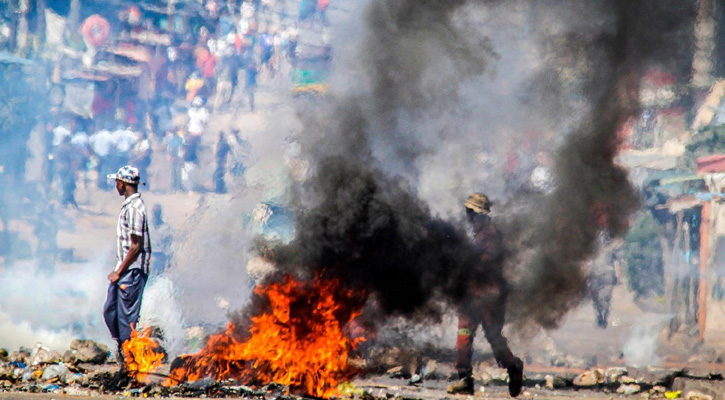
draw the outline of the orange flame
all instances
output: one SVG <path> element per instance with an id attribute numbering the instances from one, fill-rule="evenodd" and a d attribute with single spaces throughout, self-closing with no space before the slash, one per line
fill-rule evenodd
<path id="1" fill-rule="evenodd" d="M 184 365 L 171 371 L 167 384 L 196 380 L 209 376 L 217 380 L 232 379 L 242 380 L 248 384 L 276 382 L 289 386 L 292 391 L 324 398 L 329 398 L 337 394 L 337 386 L 354 375 L 355 371 L 348 365 L 348 355 L 364 338 L 351 338 L 345 331 L 346 326 L 361 314 L 360 306 L 350 306 L 361 303 L 353 291 L 343 289 L 337 280 L 316 279 L 308 283 L 302 283 L 288 276 L 280 282 L 254 287 L 255 294 L 269 301 L 269 309 L 264 313 L 252 317 L 248 338 L 242 341 L 235 332 L 236 326 L 230 322 L 225 332 L 210 336 L 205 346 L 199 353 L 187 356 Z"/>
<path id="2" fill-rule="evenodd" d="M 122 349 L 125 360 L 125 367 L 130 376 L 135 378 L 140 383 L 145 383 L 148 374 L 156 371 L 162 366 L 164 353 L 160 345 L 150 337 L 151 328 L 147 327 L 143 328 L 141 332 L 137 332 L 134 326 L 132 328 L 131 337 L 122 344 Z"/>

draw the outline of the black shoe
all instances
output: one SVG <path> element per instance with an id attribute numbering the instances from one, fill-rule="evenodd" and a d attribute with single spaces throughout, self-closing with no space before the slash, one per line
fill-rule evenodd
<path id="1" fill-rule="evenodd" d="M 523 384 L 523 361 L 516 357 L 514 364 L 508 367 L 507 369 L 509 377 L 509 381 L 508 385 L 509 393 L 511 397 L 517 397 L 521 392 Z"/>
<path id="2" fill-rule="evenodd" d="M 452 385 L 448 386 L 447 393 L 452 394 L 464 394 L 473 395 L 474 391 L 474 383 L 472 377 L 463 377 L 459 381 Z"/>

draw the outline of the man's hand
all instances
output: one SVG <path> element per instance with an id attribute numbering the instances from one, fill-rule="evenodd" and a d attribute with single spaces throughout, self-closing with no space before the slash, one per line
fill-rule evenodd
<path id="1" fill-rule="evenodd" d="M 109 281 L 114 284 L 118 282 L 120 278 L 120 274 L 118 272 L 114 271 L 108 275 L 108 277 Z"/>

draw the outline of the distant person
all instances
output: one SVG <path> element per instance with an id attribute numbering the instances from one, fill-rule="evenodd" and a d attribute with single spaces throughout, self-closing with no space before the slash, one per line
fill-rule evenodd
<path id="1" fill-rule="evenodd" d="M 57 237 L 58 229 L 58 225 L 56 217 L 58 213 L 53 202 L 47 202 L 42 206 L 42 211 L 37 214 L 34 226 L 34 233 L 37 239 L 37 256 L 39 269 L 51 273 L 55 271 L 55 260 L 58 253 Z"/>
<path id="2" fill-rule="evenodd" d="M 274 37 L 272 33 L 267 30 L 269 29 L 263 29 L 259 35 L 260 57 L 261 68 L 266 68 L 269 78 L 272 78 L 274 74 L 274 66 L 272 60 L 274 53 L 275 48 L 274 45 Z"/>
<path id="3" fill-rule="evenodd" d="M 123 364 L 122 344 L 129 339 L 139 318 L 143 293 L 150 269 L 151 251 L 148 221 L 145 205 L 138 190 L 140 178 L 137 168 L 130 166 L 123 166 L 116 174 L 108 175 L 108 179 L 115 179 L 117 193 L 124 198 L 118 220 L 116 233 L 117 241 L 117 262 L 113 270 L 108 276 L 109 283 L 107 298 L 104 307 L 104 320 L 111 334 L 117 345 L 117 356 L 119 363 Z"/>
<path id="4" fill-rule="evenodd" d="M 217 193 L 222 194 L 227 192 L 226 183 L 225 185 L 224 176 L 226 171 L 226 167 L 228 155 L 231 150 L 230 145 L 226 137 L 226 134 L 222 131 L 219 136 L 217 147 L 215 154 L 216 164 L 216 168 L 213 174 L 214 190 Z"/>
<path id="5" fill-rule="evenodd" d="M 250 156 L 251 150 L 250 143 L 241 136 L 241 132 L 237 129 L 233 129 L 231 134 L 226 136 L 227 143 L 230 147 L 232 158 L 232 164 L 230 171 L 233 176 L 242 177 L 246 171 Z"/>
<path id="6" fill-rule="evenodd" d="M 181 177 L 181 171 L 183 163 L 185 140 L 182 132 L 175 133 L 168 131 L 164 139 L 167 155 L 171 165 L 171 178 L 172 188 L 174 191 L 178 191 L 182 190 Z"/>
<path id="7" fill-rule="evenodd" d="M 88 174 L 90 166 L 90 159 L 91 151 L 89 145 L 89 136 L 84 132 L 79 132 L 71 137 L 71 144 L 75 149 L 75 159 L 77 171 L 82 173 L 84 188 L 88 188 Z"/>
<path id="8" fill-rule="evenodd" d="M 134 145 L 130 151 L 130 162 L 138 168 L 140 176 L 148 176 L 147 171 L 151 164 L 152 158 L 152 153 L 151 144 L 148 137 L 148 135 L 145 131 L 140 133 L 140 138 Z"/>
<path id="9" fill-rule="evenodd" d="M 233 90 L 233 76 L 236 75 L 235 64 L 235 60 L 231 57 L 226 57 L 220 62 L 218 70 L 216 92 L 214 98 L 214 102 L 213 107 L 214 111 L 218 111 L 227 108 L 231 99 Z"/>
<path id="10" fill-rule="evenodd" d="M 296 25 L 292 25 L 285 30 L 282 35 L 284 46 L 286 49 L 286 54 L 288 61 L 292 66 L 296 66 L 297 49 L 299 37 L 299 32 Z"/>
<path id="11" fill-rule="evenodd" d="M 204 101 L 201 97 L 197 96 L 192 102 L 191 106 L 188 111 L 189 122 L 188 125 L 188 130 L 189 136 L 186 144 L 187 146 L 185 154 L 185 162 L 198 163 L 198 148 L 201 142 L 201 137 L 204 133 L 210 116 L 209 112 L 204 106 Z"/>
<path id="12" fill-rule="evenodd" d="M 152 243 L 152 247 L 154 250 L 151 267 L 151 275 L 157 276 L 163 273 L 170 266 L 172 235 L 171 229 L 164 219 L 161 205 L 157 204 L 152 208 L 151 227 L 154 232 Z"/>
<path id="13" fill-rule="evenodd" d="M 61 206 L 70 206 L 74 208 L 79 208 L 75 198 L 76 182 L 76 169 L 75 160 L 77 156 L 76 152 L 78 151 L 71 143 L 71 136 L 64 136 L 60 145 L 55 150 L 54 154 L 55 164 L 57 169 L 56 173 L 59 179 L 61 190 Z"/>
<path id="14" fill-rule="evenodd" d="M 248 60 L 245 66 L 245 93 L 247 94 L 250 110 L 254 112 L 255 106 L 255 100 L 254 93 L 257 87 L 257 83 L 258 69 L 257 65 L 253 58 Z"/>
<path id="15" fill-rule="evenodd" d="M 600 232 L 597 241 L 599 250 L 596 257 L 589 261 L 588 265 L 587 290 L 593 304 L 596 318 L 596 327 L 603 329 L 607 329 L 609 322 L 609 317 L 613 288 L 617 285 L 618 281 L 615 269 L 616 257 L 616 253 L 619 243 L 614 241 L 604 232 Z"/>

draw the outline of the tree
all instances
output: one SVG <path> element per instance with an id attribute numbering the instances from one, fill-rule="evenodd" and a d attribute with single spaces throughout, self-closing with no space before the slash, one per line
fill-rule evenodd
<path id="1" fill-rule="evenodd" d="M 643 297 L 660 296 L 664 294 L 663 262 L 663 253 L 657 233 L 658 225 L 649 211 L 643 210 L 637 216 L 625 240 L 623 254 L 626 265 L 627 283 L 630 290 L 634 291 L 637 298 Z"/>

